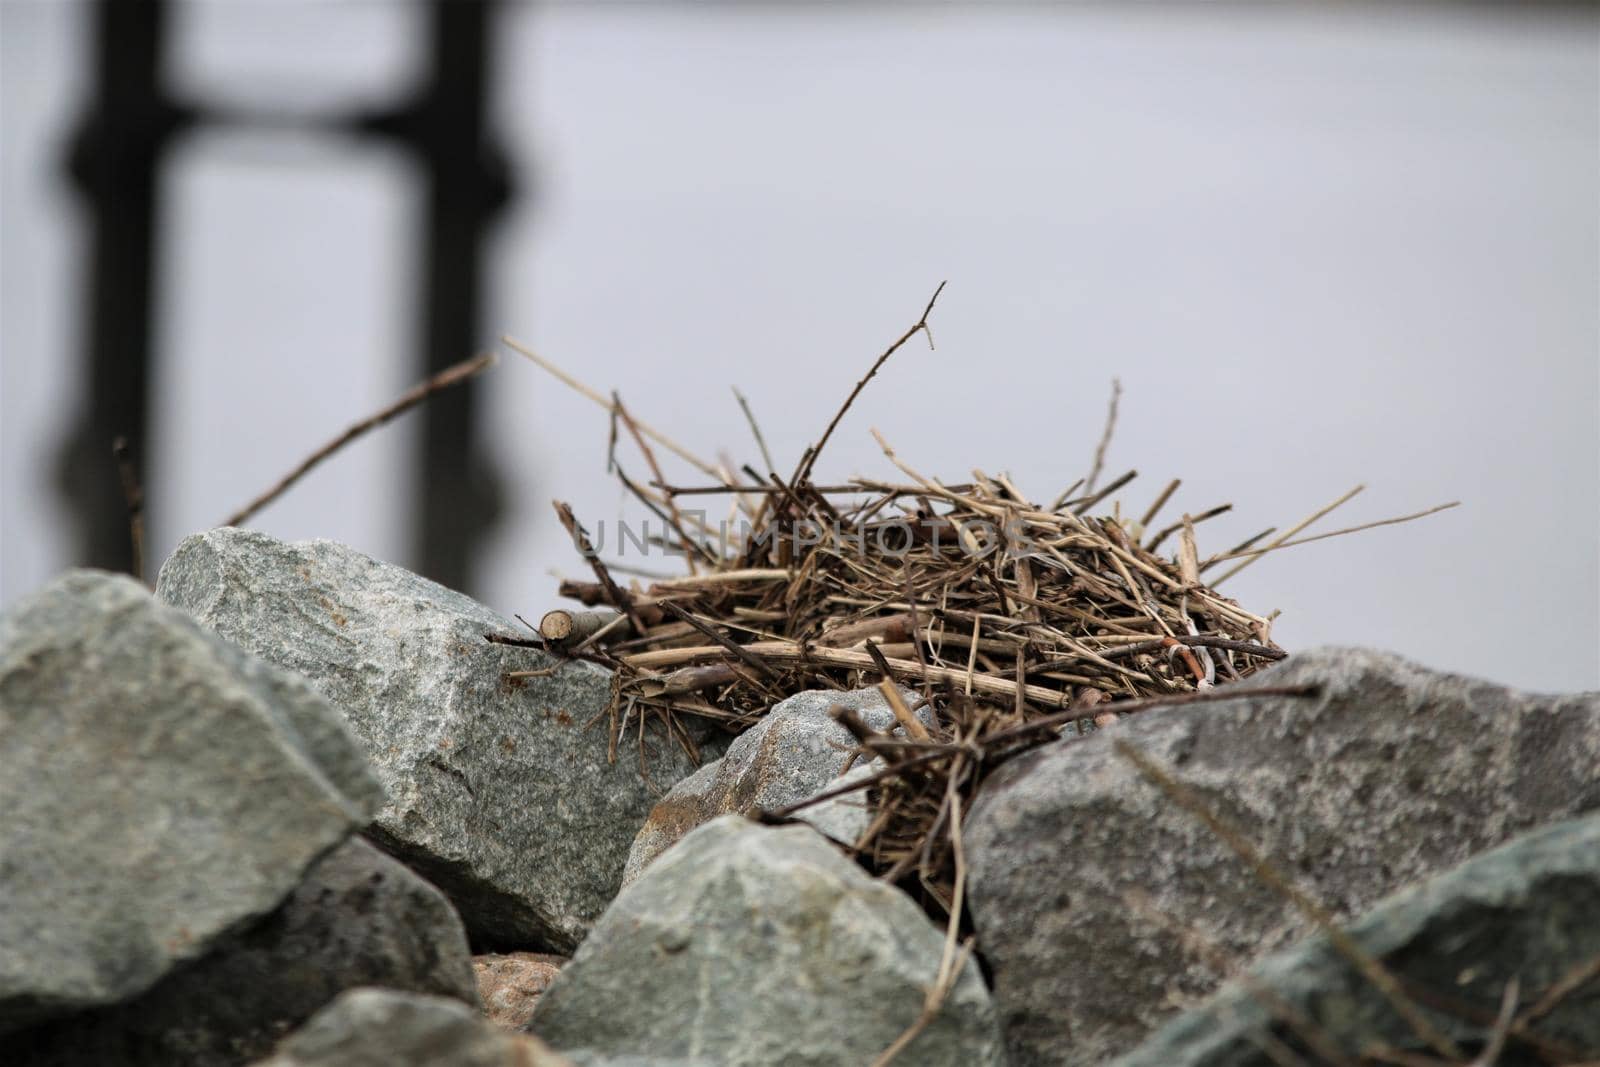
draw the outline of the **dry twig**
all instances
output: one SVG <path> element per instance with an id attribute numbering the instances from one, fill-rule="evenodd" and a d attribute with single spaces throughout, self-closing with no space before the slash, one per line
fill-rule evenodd
<path id="1" fill-rule="evenodd" d="M 128 515 L 131 555 L 131 575 L 141 582 L 145 581 L 144 564 L 144 492 L 139 480 L 136 467 L 131 457 L 127 438 L 120 435 L 113 440 L 112 451 L 118 470 L 120 483 Z"/>
<path id="2" fill-rule="evenodd" d="M 485 354 L 449 367 L 414 387 L 393 403 L 347 428 L 342 434 L 320 447 L 271 487 L 222 522 L 221 526 L 242 526 L 252 517 L 280 496 L 319 464 L 353 441 L 429 399 L 437 393 L 468 380 L 490 367 L 495 361 L 494 354 Z"/>
<path id="3" fill-rule="evenodd" d="M 1090 471 L 1083 483 L 1085 493 L 1093 493 L 1099 475 L 1103 467 L 1105 456 L 1114 435 L 1122 389 L 1120 378 L 1112 377 L 1112 390 L 1103 432 L 1095 451 Z"/>

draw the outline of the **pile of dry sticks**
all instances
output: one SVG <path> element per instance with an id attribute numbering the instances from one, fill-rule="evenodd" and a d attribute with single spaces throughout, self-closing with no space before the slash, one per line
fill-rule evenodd
<path id="1" fill-rule="evenodd" d="M 684 576 L 625 588 L 599 556 L 568 506 L 556 503 L 558 514 L 593 574 L 593 581 L 563 581 L 560 593 L 584 606 L 549 611 L 536 628 L 543 645 L 614 668 L 617 688 L 610 719 L 613 758 L 633 725 L 642 759 L 647 724 L 666 730 L 693 751 L 682 716 L 702 716 L 736 732 L 756 722 L 774 704 L 797 691 L 881 685 L 903 729 L 876 733 L 843 707 L 834 713 L 857 739 L 856 757 L 881 759 L 882 767 L 849 787 L 864 792 L 875 817 L 854 848 L 868 866 L 950 918 L 952 938 L 960 921 L 964 869 L 960 839 L 961 820 L 984 775 L 1016 752 L 1154 705 L 1208 700 L 1213 684 L 1245 677 L 1286 655 L 1270 638 L 1271 618 L 1252 614 L 1213 587 L 1263 553 L 1295 543 L 1297 533 L 1354 495 L 1354 491 L 1270 542 L 1271 529 L 1209 559 L 1198 554 L 1194 528 L 1228 506 L 1158 524 L 1178 482 L 1170 482 L 1138 514 L 1094 514 L 1136 474 L 1095 485 L 1115 420 L 1117 392 L 1091 472 L 1046 504 L 1030 500 L 1004 475 L 976 471 L 959 485 L 926 477 L 902 462 L 880 436 L 878 442 L 904 479 L 820 485 L 811 479 L 815 461 L 858 394 L 894 352 L 927 326 L 932 300 L 920 320 L 881 355 L 791 474 L 780 477 L 753 418 L 749 421 L 764 463 L 735 471 L 703 462 L 631 415 L 615 394 L 605 398 L 510 339 L 506 342 L 612 412 L 612 470 L 670 531 L 663 543 L 687 563 Z M 671 450 L 714 481 L 704 486 L 673 485 L 664 478 L 654 448 Z M 641 485 L 614 462 L 621 435 L 633 439 L 653 477 Z M 726 496 L 734 522 L 713 527 L 683 501 Z M 1228 560 L 1239 561 L 1208 584 L 1207 574 Z M 785 819 L 803 804 L 767 816 Z"/>

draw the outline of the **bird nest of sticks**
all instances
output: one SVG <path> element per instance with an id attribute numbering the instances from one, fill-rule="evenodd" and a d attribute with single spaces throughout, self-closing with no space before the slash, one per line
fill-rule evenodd
<path id="1" fill-rule="evenodd" d="M 513 340 L 506 343 L 611 411 L 612 472 L 664 525 L 657 545 L 683 558 L 683 576 L 623 586 L 567 504 L 555 508 L 593 578 L 562 581 L 560 593 L 576 603 L 544 614 L 536 641 L 566 656 L 593 659 L 615 671 L 609 722 L 612 757 L 619 758 L 632 727 L 643 759 L 645 729 L 663 730 L 694 752 L 690 716 L 738 732 L 758 722 L 773 704 L 799 691 L 881 686 L 900 726 L 877 732 L 843 706 L 832 712 L 857 742 L 848 760 L 878 760 L 848 785 L 762 817 L 776 822 L 841 791 L 861 793 L 874 816 L 852 850 L 870 870 L 913 893 L 933 914 L 948 917 L 952 942 L 962 922 L 961 822 L 985 776 L 1018 752 L 1155 706 L 1210 700 L 1213 686 L 1251 675 L 1287 654 L 1271 638 L 1272 615 L 1255 614 L 1214 589 L 1220 581 L 1270 551 L 1312 539 L 1295 536 L 1354 495 L 1354 491 L 1273 539 L 1273 528 L 1210 557 L 1198 550 L 1195 526 L 1228 510 L 1227 505 L 1161 522 L 1178 482 L 1174 479 L 1137 511 L 1127 512 L 1112 497 L 1134 480 L 1134 472 L 1097 485 L 1115 421 L 1119 386 L 1089 474 L 1048 502 L 1030 500 L 1005 474 L 975 471 L 957 483 L 925 476 L 900 459 L 880 435 L 877 440 L 899 476 L 820 485 L 812 476 L 818 457 L 863 388 L 897 350 L 927 327 L 937 292 L 918 321 L 879 357 L 788 476 L 780 476 L 747 404 L 739 396 L 763 462 L 733 469 L 706 463 L 633 415 L 615 394 L 604 397 Z M 658 462 L 657 449 L 672 452 L 709 479 L 703 486 L 670 483 Z M 630 438 L 653 477 L 643 485 L 623 472 L 615 453 Z M 684 501 L 728 500 L 732 521 L 712 528 Z"/>

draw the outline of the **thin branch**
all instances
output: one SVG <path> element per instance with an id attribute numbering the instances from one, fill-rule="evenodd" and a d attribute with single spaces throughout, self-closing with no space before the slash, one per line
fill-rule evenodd
<path id="1" fill-rule="evenodd" d="M 731 387 L 738 403 L 745 416 L 757 444 L 767 470 L 775 470 L 776 467 L 758 423 L 744 394 L 736 387 Z"/>
<path id="2" fill-rule="evenodd" d="M 625 615 L 637 633 L 644 633 L 647 628 L 630 594 L 618 586 L 594 548 L 586 532 L 576 519 L 569 504 L 561 501 L 551 501 L 559 519 L 573 541 L 574 545 L 589 564 L 609 599 L 610 603 Z"/>
<path id="3" fill-rule="evenodd" d="M 1410 514 L 1372 522 L 1295 540 L 1288 540 L 1258 549 L 1213 558 L 1213 562 L 1232 558 L 1249 557 L 1237 567 L 1210 583 L 1213 588 L 1223 580 L 1260 556 L 1279 549 L 1292 547 L 1390 525 L 1408 522 L 1460 506 L 1461 501 L 1453 501 Z"/>
<path id="4" fill-rule="evenodd" d="M 764 817 L 769 820 L 783 820 L 804 809 L 837 797 L 865 789 L 871 786 L 901 775 L 907 770 L 944 758 L 950 758 L 961 751 L 958 746 L 940 746 L 937 750 L 929 751 L 902 761 L 890 767 L 777 809 L 763 812 Z"/>
<path id="5" fill-rule="evenodd" d="M 144 492 L 138 478 L 137 469 L 131 458 L 127 437 L 119 435 L 113 440 L 112 451 L 117 467 L 128 518 L 131 554 L 131 575 L 142 582 L 145 581 L 144 564 Z"/>
<path id="6" fill-rule="evenodd" d="M 1165 540 L 1172 534 L 1184 528 L 1184 521 L 1181 520 L 1162 529 L 1144 545 L 1145 552 L 1154 553 Z M 1186 517 L 1190 525 L 1195 525 L 1226 513 L 1232 510 L 1233 504 L 1224 504 L 1212 508 L 1198 514 Z"/>
<path id="7" fill-rule="evenodd" d="M 1543 994 L 1538 1001 L 1519 1016 L 1513 1027 L 1513 1032 L 1519 1032 L 1550 1012 L 1575 990 L 1600 976 L 1600 954 L 1572 967 Z"/>
<path id="8" fill-rule="evenodd" d="M 894 353 L 919 332 L 927 333 L 931 350 L 933 344 L 931 332 L 928 327 L 927 319 L 947 282 L 942 281 L 928 302 L 919 320 L 898 339 L 891 344 L 856 385 L 832 419 L 816 444 L 810 448 L 789 481 L 791 485 L 797 485 L 809 477 L 818 456 L 829 440 L 835 429 L 865 386 Z"/>
<path id="9" fill-rule="evenodd" d="M 672 601 L 662 601 L 660 605 L 679 620 L 688 624 L 737 658 L 754 668 L 761 674 L 769 679 L 778 678 L 778 672 L 763 660 L 719 631 L 698 619 Z"/>
<path id="10" fill-rule="evenodd" d="M 613 411 L 613 403 L 602 394 L 583 383 L 559 367 L 510 336 L 502 336 L 501 341 L 505 345 L 526 358 L 574 390 L 608 411 Z M 721 480 L 721 476 L 715 466 L 699 458 L 682 446 L 645 423 L 636 421 L 640 431 L 708 476 Z"/>
<path id="11" fill-rule="evenodd" d="M 1287 653 L 1282 650 L 1255 643 L 1225 638 L 1195 635 L 1156 639 L 1100 652 L 1101 657 L 1110 660 L 1161 650 L 1173 643 L 1194 647 L 1216 648 L 1240 652 L 1274 661 L 1286 658 Z"/>
<path id="12" fill-rule="evenodd" d="M 1101 489 L 1077 501 L 1071 502 L 1074 506 L 1074 514 L 1081 516 L 1087 513 L 1089 509 L 1093 507 L 1109 496 L 1128 484 L 1138 476 L 1137 470 L 1130 470 Z"/>
<path id="13" fill-rule="evenodd" d="M 1059 493 L 1045 510 L 1051 513 L 1059 511 L 1083 485 L 1083 479 L 1080 478 Z"/>
<path id="14" fill-rule="evenodd" d="M 1276 527 L 1269 527 L 1255 534 L 1228 550 L 1220 558 L 1225 559 L 1229 556 L 1246 551 L 1258 542 L 1276 532 Z M 1217 562 L 1217 556 L 1208 559 L 1200 565 L 1199 569 L 1202 574 Z"/>
<path id="15" fill-rule="evenodd" d="M 739 494 L 786 494 L 791 492 L 786 485 L 763 485 L 729 484 L 713 486 L 696 486 L 690 487 L 669 485 L 661 482 L 651 482 L 651 486 L 669 495 L 716 495 Z M 835 494 L 844 493 L 863 493 L 869 491 L 862 487 L 851 485 L 817 486 L 810 487 L 814 492 Z"/>
<path id="16" fill-rule="evenodd" d="M 1160 707 L 1187 705 L 1266 696 L 1314 697 L 1321 691 L 1314 683 L 1299 685 L 1173 693 L 1169 695 L 1118 701 L 1112 706 L 1118 714 L 1125 715 Z M 1082 716 L 1082 709 L 1071 709 L 1065 712 L 1044 716 L 985 736 L 985 742 L 1023 739 L 1035 734 L 1050 733 Z"/>
<path id="17" fill-rule="evenodd" d="M 222 526 L 242 526 L 252 517 L 279 497 L 319 464 L 351 442 L 429 399 L 437 393 L 468 380 L 490 367 L 497 360 L 493 353 L 488 353 L 449 367 L 414 387 L 392 404 L 346 429 L 342 434 L 315 451 L 269 489 L 223 521 Z"/>
<path id="18" fill-rule="evenodd" d="M 1139 520 L 1139 526 L 1146 529 L 1181 484 L 1181 479 L 1173 478 L 1157 496 Z"/>
<path id="19" fill-rule="evenodd" d="M 646 488 L 631 480 L 617 463 L 614 474 L 618 481 L 663 522 L 664 526 L 678 536 L 682 552 L 689 564 L 690 576 L 698 576 L 698 570 L 693 564 L 691 552 L 698 554 L 714 567 L 718 558 L 703 542 L 691 536 L 683 524 L 683 514 L 669 497 L 664 503 L 669 513 Z M 671 547 L 663 537 L 660 542 L 671 552 Z M 619 565 L 616 569 L 620 571 L 625 568 Z"/>
<path id="20" fill-rule="evenodd" d="M 1514 975 L 1507 984 L 1503 992 L 1501 1009 L 1491 1032 L 1491 1037 L 1481 1053 L 1472 1062 L 1468 1067 L 1495 1067 L 1509 1035 L 1515 1016 L 1520 989 L 1520 979 Z"/>
<path id="21" fill-rule="evenodd" d="M 1297 534 L 1347 502 L 1364 490 L 1365 485 L 1358 485 L 1343 495 L 1293 526 L 1263 548 L 1257 554 L 1281 547 Z M 1226 572 L 1210 583 L 1213 588 L 1254 561 L 1255 555 Z"/>
<path id="22" fill-rule="evenodd" d="M 1112 377 L 1112 391 L 1103 432 L 1095 451 L 1091 469 L 1084 483 L 1085 493 L 1093 493 L 1098 477 L 1101 472 L 1108 447 L 1114 434 L 1122 388 L 1119 378 Z"/>
<path id="23" fill-rule="evenodd" d="M 663 482 L 665 478 L 654 452 L 645 439 L 638 424 L 628 411 L 617 392 L 613 391 L 613 418 L 624 425 L 645 459 L 657 482 Z M 683 518 L 674 498 L 669 494 L 664 501 L 670 515 L 664 517 L 678 535 L 685 547 L 685 560 L 691 575 L 698 574 L 692 547 L 701 547 L 698 542 L 693 540 L 683 526 Z M 649 505 L 650 501 L 642 491 L 636 490 L 636 495 Z"/>

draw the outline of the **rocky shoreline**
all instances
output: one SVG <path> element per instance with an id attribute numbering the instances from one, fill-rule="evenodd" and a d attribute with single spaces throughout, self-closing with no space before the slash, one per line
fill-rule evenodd
<path id="1" fill-rule="evenodd" d="M 634 725 L 613 758 L 597 720 L 612 700 L 608 671 L 483 638 L 519 628 L 471 599 L 332 542 L 289 543 L 228 527 L 188 538 L 163 568 L 155 595 L 125 576 L 71 571 L 0 618 L 0 1063 L 25 1065 L 676 1064 L 1034 1064 L 1220 1065 L 1320 1062 L 1382 1048 L 1465 1063 L 1498 1040 L 1505 1063 L 1581 1063 L 1600 1054 L 1600 694 L 1542 696 L 1425 670 L 1388 654 L 1356 649 L 1306 651 L 1229 688 L 1239 699 L 1150 712 L 1016 757 L 985 782 L 965 831 L 971 946 L 953 945 L 910 896 L 871 877 L 833 844 L 859 835 L 871 815 L 857 794 L 808 809 L 786 825 L 765 825 L 760 814 L 838 785 L 853 738 L 827 712 L 843 702 L 880 730 L 899 729 L 880 692 L 793 694 L 737 739 L 707 727 L 682 740 Z M 1152 757 L 1347 929 L 1356 955 L 1262 877 L 1207 825 L 1119 754 L 1119 741 Z M 1313 699 L 1250 694 L 1288 682 L 1316 686 Z"/>

